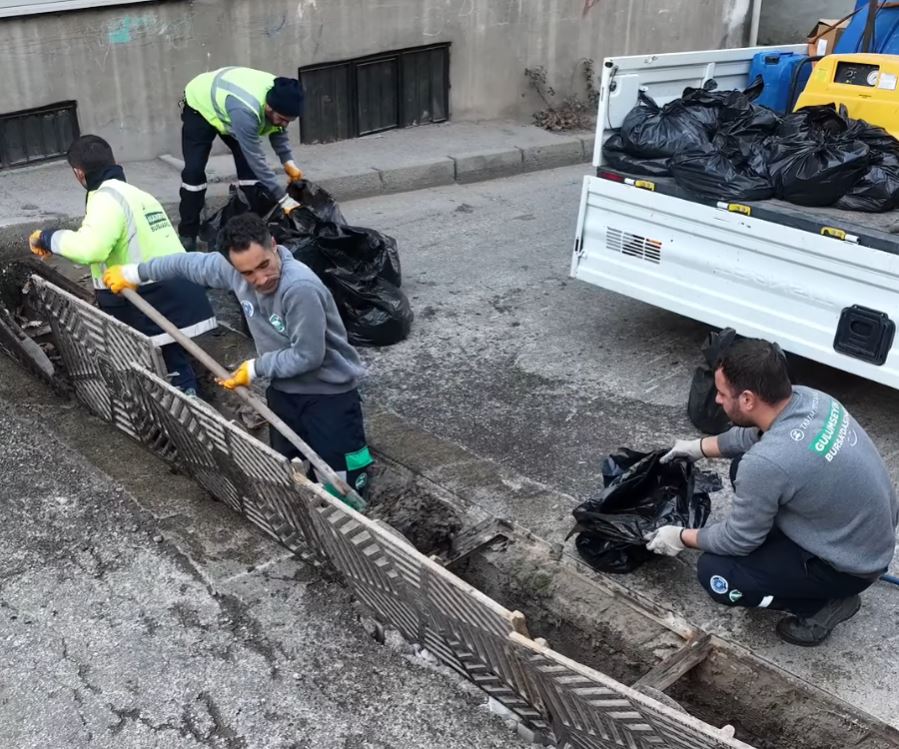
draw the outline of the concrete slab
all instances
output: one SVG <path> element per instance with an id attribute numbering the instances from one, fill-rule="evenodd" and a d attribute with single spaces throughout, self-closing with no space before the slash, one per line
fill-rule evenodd
<path id="1" fill-rule="evenodd" d="M 506 176 L 522 171 L 522 152 L 527 152 L 531 170 L 581 162 L 583 158 L 582 137 L 592 137 L 585 133 L 563 134 L 550 132 L 531 125 L 505 121 L 451 122 L 387 132 L 335 143 L 295 146 L 294 154 L 308 178 L 333 187 L 335 196 L 342 200 L 381 193 L 418 189 L 448 184 L 446 157 L 462 163 L 461 180 L 457 171 L 453 178 L 465 182 Z M 207 176 L 210 183 L 235 180 L 236 174 L 231 157 L 227 154 L 210 157 Z M 184 166 L 179 156 L 166 155 L 159 157 L 179 171 Z M 381 190 L 372 182 L 370 172 L 372 168 L 381 174 Z M 365 176 L 358 184 L 353 179 L 355 175 Z"/>
<path id="2" fill-rule="evenodd" d="M 471 153 L 460 153 L 454 154 L 456 182 L 469 183 L 513 175 L 523 170 L 522 150 L 515 148 L 498 148 L 493 150 Z"/>
<path id="3" fill-rule="evenodd" d="M 522 149 L 524 171 L 534 171 L 571 165 L 584 161 L 584 149 L 582 141 L 578 138 L 574 138 L 550 144 L 530 146 Z"/>
<path id="4" fill-rule="evenodd" d="M 313 145 L 296 145 L 295 154 L 308 178 L 320 183 L 342 201 L 386 193 L 408 191 L 451 184 L 454 180 L 469 182 L 506 176 L 523 171 L 551 167 L 583 161 L 581 138 L 591 137 L 586 133 L 562 134 L 549 132 L 531 125 L 505 121 L 453 122 L 394 131 L 336 143 Z M 59 225 L 65 216 L 81 216 L 85 196 L 64 160 L 22 169 L 5 170 L 0 177 L 0 227 L 22 224 L 38 227 Z M 183 160 L 176 154 L 164 154 L 154 161 L 124 162 L 128 180 L 155 195 L 176 219 Z M 237 177 L 231 155 L 214 151 L 207 165 L 207 206 L 213 211 Z"/>
<path id="5" fill-rule="evenodd" d="M 452 184 L 455 178 L 455 163 L 451 158 L 439 157 L 423 161 L 412 165 L 380 170 L 380 174 L 384 192 L 402 192 Z"/>

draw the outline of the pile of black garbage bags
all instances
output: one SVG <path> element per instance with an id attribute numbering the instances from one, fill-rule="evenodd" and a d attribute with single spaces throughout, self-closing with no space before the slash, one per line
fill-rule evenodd
<path id="1" fill-rule="evenodd" d="M 609 167 L 640 176 L 672 177 L 681 188 L 702 198 L 718 201 L 755 201 L 774 197 L 805 206 L 833 206 L 840 209 L 874 212 L 887 211 L 899 206 L 899 141 L 882 128 L 848 117 L 844 109 L 829 105 L 807 107 L 782 117 L 773 111 L 753 103 L 763 88 L 761 77 L 747 91 L 717 91 L 715 81 L 709 81 L 704 88 L 686 88 L 682 97 L 660 107 L 649 97 L 641 92 L 638 105 L 628 113 L 618 133 L 607 140 L 602 151 Z"/>
<path id="2" fill-rule="evenodd" d="M 348 225 L 337 202 L 326 190 L 310 181 L 292 183 L 287 192 L 302 205 L 286 216 L 266 195 L 248 195 L 238 188 L 232 188 L 229 202 L 204 223 L 200 233 L 211 251 L 219 250 L 219 232 L 231 217 L 251 211 L 266 217 L 269 230 L 277 243 L 285 247 L 299 260 L 309 266 L 330 290 L 346 327 L 349 341 L 355 345 L 385 346 L 404 340 L 410 332 L 413 314 L 408 298 L 401 289 L 401 266 L 395 239 L 372 229 Z"/>

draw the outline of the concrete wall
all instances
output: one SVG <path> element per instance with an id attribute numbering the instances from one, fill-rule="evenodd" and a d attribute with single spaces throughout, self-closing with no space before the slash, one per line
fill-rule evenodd
<path id="1" fill-rule="evenodd" d="M 851 12 L 855 7 L 855 0 L 763 0 L 759 37 L 760 44 L 778 44 L 804 41 L 817 20 L 821 18 L 841 18 Z"/>
<path id="2" fill-rule="evenodd" d="M 186 81 L 199 72 L 225 65 L 248 65 L 281 74 L 294 74 L 299 66 L 441 41 L 451 41 L 451 114 L 454 119 L 527 117 L 539 107 L 536 98 L 527 90 L 524 67 L 546 65 L 552 81 L 563 91 L 583 85 L 576 71 L 578 60 L 612 55 L 705 49 L 746 43 L 750 0 L 170 0 L 157 3 L 0 20 L 0 69 L 5 77 L 0 92 L 0 113 L 76 98 L 82 131 L 99 133 L 110 141 L 125 161 L 179 150 L 177 103 Z"/>

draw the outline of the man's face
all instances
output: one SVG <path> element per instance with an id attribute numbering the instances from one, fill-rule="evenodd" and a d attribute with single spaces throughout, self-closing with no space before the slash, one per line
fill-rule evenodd
<path id="1" fill-rule="evenodd" d="M 266 116 L 270 123 L 278 127 L 285 128 L 295 120 L 295 117 L 288 117 L 280 114 L 274 110 L 268 105 L 266 105 L 265 112 L 266 112 Z"/>
<path id="2" fill-rule="evenodd" d="M 234 267 L 254 288 L 258 292 L 264 294 L 273 294 L 277 288 L 280 280 L 282 262 L 270 239 L 268 246 L 253 242 L 247 249 L 239 252 L 229 251 L 229 259 Z"/>
<path id="3" fill-rule="evenodd" d="M 737 392 L 724 375 L 723 370 L 719 368 L 715 373 L 715 383 L 717 391 L 716 403 L 721 406 L 725 413 L 734 425 L 744 427 L 755 426 L 753 415 L 757 397 L 750 391 Z"/>

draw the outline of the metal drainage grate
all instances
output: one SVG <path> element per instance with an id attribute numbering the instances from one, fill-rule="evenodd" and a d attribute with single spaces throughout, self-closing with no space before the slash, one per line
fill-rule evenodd
<path id="1" fill-rule="evenodd" d="M 76 107 L 76 102 L 68 101 L 29 110 L 0 114 L 0 168 L 7 168 L 40 162 L 64 156 L 71 144 L 79 134 Z"/>
<path id="2" fill-rule="evenodd" d="M 609 227 L 607 231 L 607 247 L 610 251 L 656 264 L 660 264 L 662 243 L 657 240 L 650 239 Z"/>

